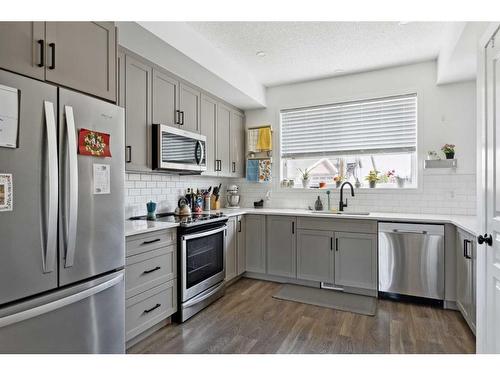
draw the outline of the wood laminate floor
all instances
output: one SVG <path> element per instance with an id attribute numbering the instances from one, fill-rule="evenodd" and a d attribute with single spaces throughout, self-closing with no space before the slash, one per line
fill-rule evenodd
<path id="1" fill-rule="evenodd" d="M 377 314 L 373 317 L 272 298 L 281 285 L 277 283 L 242 278 L 228 288 L 226 295 L 183 324 L 172 324 L 156 332 L 131 348 L 128 353 L 321 353 L 475 353 L 475 339 L 459 312 L 418 305 L 383 300 L 379 300 Z"/>

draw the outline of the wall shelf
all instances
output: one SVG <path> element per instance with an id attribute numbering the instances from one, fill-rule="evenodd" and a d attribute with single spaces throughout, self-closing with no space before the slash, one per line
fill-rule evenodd
<path id="1" fill-rule="evenodd" d="M 434 169 L 441 168 L 441 169 L 445 168 L 452 169 L 456 169 L 457 167 L 457 159 L 444 159 L 442 160 L 425 160 L 424 163 L 424 168 L 427 169 Z"/>

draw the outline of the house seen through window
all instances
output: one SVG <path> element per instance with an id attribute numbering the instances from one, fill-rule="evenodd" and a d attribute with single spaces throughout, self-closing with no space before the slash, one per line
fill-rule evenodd
<path id="1" fill-rule="evenodd" d="M 416 158 L 417 138 L 417 94 L 403 95 L 281 111 L 281 170 L 282 184 L 297 188 L 308 187 L 312 188 L 319 187 L 331 188 L 339 185 L 345 180 L 360 188 L 415 188 L 417 184 L 417 162 Z"/>

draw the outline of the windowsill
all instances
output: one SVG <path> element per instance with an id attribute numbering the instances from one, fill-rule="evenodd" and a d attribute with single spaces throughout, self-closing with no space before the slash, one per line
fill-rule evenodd
<path id="1" fill-rule="evenodd" d="M 354 191 L 361 194 L 368 193 L 384 193 L 405 192 L 416 192 L 422 190 L 418 187 L 392 188 L 388 187 L 372 188 L 364 187 L 359 188 L 354 188 Z M 314 188 L 292 187 L 281 187 L 281 185 L 277 191 L 284 192 L 312 192 L 310 193 L 319 192 L 325 192 L 329 190 L 333 193 L 340 191 L 340 188 L 332 187 L 334 188 Z M 344 186 L 344 192 L 348 192 L 349 188 L 347 186 L 347 191 Z"/>

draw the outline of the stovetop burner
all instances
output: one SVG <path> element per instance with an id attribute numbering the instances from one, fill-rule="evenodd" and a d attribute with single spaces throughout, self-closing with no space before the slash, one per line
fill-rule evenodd
<path id="1" fill-rule="evenodd" d="M 146 215 L 142 216 L 131 217 L 130 220 L 143 220 L 156 221 L 178 223 L 183 227 L 190 226 L 199 225 L 218 221 L 227 220 L 228 217 L 221 212 L 215 213 L 206 213 L 194 214 L 183 216 L 177 215 L 173 213 L 169 212 L 167 213 L 160 213 L 156 215 L 156 219 L 149 219 Z"/>

